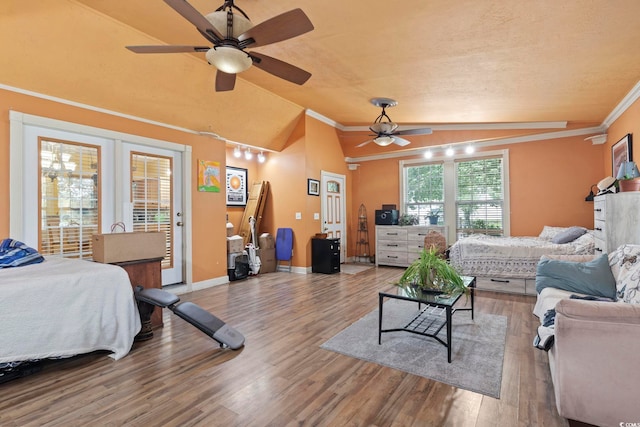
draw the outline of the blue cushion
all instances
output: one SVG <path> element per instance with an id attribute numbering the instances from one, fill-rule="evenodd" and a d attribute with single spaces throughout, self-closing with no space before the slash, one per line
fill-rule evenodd
<path id="1" fill-rule="evenodd" d="M 616 299 L 616 283 L 609 264 L 607 254 L 603 254 L 594 260 L 582 263 L 549 259 L 541 259 L 538 264 L 536 275 L 536 290 L 539 294 L 544 287 L 552 287 L 572 292 L 583 294 Z"/>
<path id="2" fill-rule="evenodd" d="M 563 244 L 571 242 L 575 240 L 587 232 L 586 228 L 582 227 L 574 226 L 567 229 L 555 235 L 552 239 L 552 243 L 559 244 Z"/>

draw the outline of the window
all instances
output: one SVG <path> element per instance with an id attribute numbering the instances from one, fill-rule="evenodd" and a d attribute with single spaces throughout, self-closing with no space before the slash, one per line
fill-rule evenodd
<path id="1" fill-rule="evenodd" d="M 428 215 L 432 212 L 439 213 L 437 225 L 449 225 L 450 240 L 476 233 L 492 235 L 509 235 L 510 225 L 509 219 L 508 182 L 508 150 L 501 150 L 482 153 L 473 157 L 467 156 L 456 158 L 440 158 L 427 162 L 423 160 L 409 160 L 400 162 L 401 172 L 401 209 L 403 213 L 418 215 L 420 225 L 430 225 Z"/>
<path id="2" fill-rule="evenodd" d="M 98 181 L 99 147 L 49 139 L 39 138 L 39 174 L 40 204 L 39 251 L 44 255 L 61 255 L 72 258 L 92 258 L 91 236 L 99 231 L 99 212 Z"/>
<path id="3" fill-rule="evenodd" d="M 433 163 L 413 166 L 408 166 L 404 169 L 406 185 L 403 187 L 407 190 L 404 195 L 405 205 L 404 213 L 418 216 L 420 225 L 425 225 L 429 224 L 428 216 L 432 214 L 438 214 L 438 223 L 442 224 L 444 220 L 444 170 L 443 163 Z"/>
<path id="4" fill-rule="evenodd" d="M 456 161 L 456 228 L 457 236 L 461 237 L 477 233 L 492 235 L 503 235 L 504 230 L 503 223 L 503 187 L 502 158 L 486 158 L 482 159 Z"/>

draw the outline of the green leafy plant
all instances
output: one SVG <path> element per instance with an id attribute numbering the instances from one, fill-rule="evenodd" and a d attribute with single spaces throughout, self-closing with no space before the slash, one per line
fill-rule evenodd
<path id="1" fill-rule="evenodd" d="M 401 214 L 398 220 L 398 224 L 402 226 L 411 225 L 418 225 L 419 223 L 419 217 L 415 215 L 405 214 Z"/>
<path id="2" fill-rule="evenodd" d="M 460 291 L 467 294 L 469 290 L 464 284 L 462 278 L 455 268 L 442 258 L 436 247 L 428 249 L 423 249 L 420 254 L 420 258 L 413 262 L 405 271 L 396 285 L 407 288 L 416 287 L 426 290 L 435 290 L 450 294 L 456 291 Z"/>

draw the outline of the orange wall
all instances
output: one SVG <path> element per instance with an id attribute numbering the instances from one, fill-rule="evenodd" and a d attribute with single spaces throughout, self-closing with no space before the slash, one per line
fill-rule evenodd
<path id="1" fill-rule="evenodd" d="M 9 237 L 9 110 L 102 128 L 188 145 L 192 147 L 192 187 L 197 189 L 197 159 L 216 160 L 221 162 L 221 168 L 225 163 L 225 148 L 224 143 L 205 137 L 140 122 L 7 91 L 0 90 L 0 125 L 2 129 L 0 136 L 0 208 L 0 238 Z M 193 258 L 191 262 L 193 269 L 193 281 L 199 281 L 226 276 L 225 214 L 226 210 L 223 190 L 219 193 L 210 193 L 194 191 L 192 201 L 193 241 Z"/>

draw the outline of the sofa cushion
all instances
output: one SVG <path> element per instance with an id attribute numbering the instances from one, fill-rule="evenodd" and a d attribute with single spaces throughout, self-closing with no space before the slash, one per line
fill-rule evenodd
<path id="1" fill-rule="evenodd" d="M 609 255 L 609 262 L 611 266 L 612 273 L 615 274 L 617 295 L 618 299 L 627 303 L 640 304 L 640 245 L 622 245 Z"/>
<path id="2" fill-rule="evenodd" d="M 571 242 L 575 240 L 586 233 L 587 229 L 583 227 L 575 226 L 567 229 L 558 233 L 551 239 L 552 243 L 559 244 L 563 244 Z"/>
<path id="3" fill-rule="evenodd" d="M 551 287 L 563 290 L 587 295 L 591 295 L 615 299 L 616 297 L 616 283 L 610 268 L 608 256 L 604 254 L 591 261 L 585 262 L 572 262 L 550 259 L 543 256 L 538 264 L 536 274 L 536 290 L 539 294 L 544 288 Z"/>

